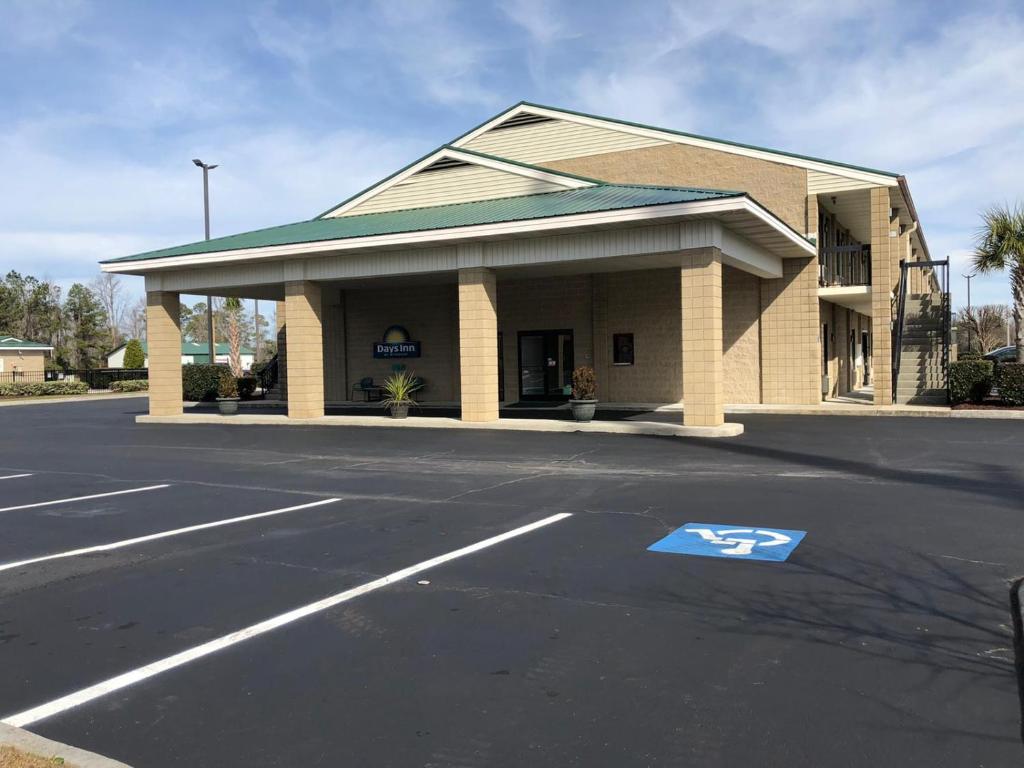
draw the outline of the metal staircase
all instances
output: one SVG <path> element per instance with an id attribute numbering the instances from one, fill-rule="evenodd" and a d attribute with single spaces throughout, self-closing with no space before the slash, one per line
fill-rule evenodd
<path id="1" fill-rule="evenodd" d="M 275 354 L 268 362 L 259 373 L 260 387 L 263 393 L 263 398 L 269 400 L 280 400 L 282 396 L 279 374 L 279 357 Z"/>
<path id="2" fill-rule="evenodd" d="M 895 319 L 893 331 L 893 401 L 898 404 L 921 404 L 948 405 L 948 377 L 950 322 L 950 302 L 948 288 L 948 261 L 900 262 L 901 272 L 897 290 Z M 913 269 L 923 270 L 911 279 Z M 910 293 L 912 284 L 917 288 L 917 292 Z"/>

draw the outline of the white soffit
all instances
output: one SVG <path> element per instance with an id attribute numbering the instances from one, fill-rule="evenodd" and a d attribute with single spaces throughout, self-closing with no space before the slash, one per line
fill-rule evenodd
<path id="1" fill-rule="evenodd" d="M 819 287 L 818 292 L 819 299 L 853 310 L 868 316 L 872 315 L 872 299 L 870 286 L 833 286 L 831 287 Z"/>

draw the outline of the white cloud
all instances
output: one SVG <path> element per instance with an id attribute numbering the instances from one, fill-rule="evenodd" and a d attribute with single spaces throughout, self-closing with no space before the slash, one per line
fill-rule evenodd
<path id="1" fill-rule="evenodd" d="M 0 26 L 0 50 L 37 49 L 51 49 L 64 41 L 89 14 L 89 8 L 80 0 L 4 0 L 3 22 Z"/>
<path id="2" fill-rule="evenodd" d="M 523 28 L 534 42 L 542 46 L 548 46 L 563 40 L 571 39 L 580 35 L 572 21 L 560 12 L 560 8 L 548 0 L 508 0 L 501 5 L 501 11 L 513 22 Z"/>

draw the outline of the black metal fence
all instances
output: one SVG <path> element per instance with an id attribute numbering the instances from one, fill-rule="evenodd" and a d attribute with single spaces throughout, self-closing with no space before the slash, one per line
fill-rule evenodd
<path id="1" fill-rule="evenodd" d="M 12 371 L 0 373 L 0 383 L 12 383 L 17 382 L 36 383 L 50 380 L 47 376 L 48 372 L 33 372 Z"/>
<path id="2" fill-rule="evenodd" d="M 79 381 L 87 383 L 91 389 L 107 389 L 113 381 L 148 379 L 148 369 L 105 369 L 83 369 L 51 370 L 32 372 L 15 371 L 0 373 L 0 383 L 35 383 L 57 381 Z"/>
<path id="3" fill-rule="evenodd" d="M 863 286 L 871 284 L 871 262 L 870 245 L 850 245 L 849 246 L 821 247 L 819 255 L 819 283 L 822 287 L 839 286 Z"/>
<path id="4" fill-rule="evenodd" d="M 1013 580 L 1010 590 L 1011 623 L 1013 630 L 1013 641 L 1015 664 L 1021 713 L 1021 738 L 1024 742 L 1024 576 Z"/>

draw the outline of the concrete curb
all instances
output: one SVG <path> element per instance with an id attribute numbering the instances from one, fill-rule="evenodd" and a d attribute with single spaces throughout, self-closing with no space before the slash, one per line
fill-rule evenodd
<path id="1" fill-rule="evenodd" d="M 45 757 L 61 757 L 74 768 L 131 768 L 127 764 L 45 738 L 19 728 L 0 723 L 0 745 L 14 747 L 26 752 Z"/>
<path id="2" fill-rule="evenodd" d="M 832 403 L 825 405 L 786 405 L 740 404 L 726 405 L 724 409 L 726 415 L 844 416 L 904 417 L 1024 420 L 1024 410 L 956 410 L 943 406 L 909 405 L 880 406 L 848 403 Z M 630 411 L 680 414 L 680 420 L 684 409 L 682 404 L 634 403 L 601 403 L 600 408 L 607 411 Z M 287 401 L 257 401 L 242 402 L 239 407 L 244 411 L 257 411 L 265 409 L 287 407 Z M 327 402 L 328 407 L 337 406 L 380 413 L 380 403 Z M 433 408 L 459 408 L 459 402 L 431 403 L 419 404 L 424 411 Z M 546 410 L 557 410 L 569 414 L 568 406 Z M 202 404 L 187 402 L 185 408 L 195 407 Z"/>
<path id="3" fill-rule="evenodd" d="M 131 398 L 148 397 L 148 391 L 139 393 L 120 393 L 98 394 L 87 394 L 71 396 L 50 396 L 30 398 L 20 398 L 9 401 L 0 398 L 0 407 L 10 407 L 26 405 L 55 404 L 82 402 L 93 402 L 99 400 L 127 399 Z"/>
<path id="4" fill-rule="evenodd" d="M 733 437 L 743 433 L 743 424 L 727 423 L 717 427 L 692 427 L 676 424 L 649 422 L 602 421 L 585 423 L 544 419 L 503 419 L 493 422 L 464 422 L 458 419 L 436 417 L 409 417 L 405 419 L 390 419 L 380 416 L 327 416 L 310 419 L 293 419 L 283 415 L 244 415 L 222 416 L 218 414 L 184 414 L 180 416 L 136 416 L 136 422 L 142 424 L 211 424 L 240 426 L 251 425 L 308 426 L 411 428 L 530 431 L 571 433 L 581 432 L 682 437 Z"/>
<path id="5" fill-rule="evenodd" d="M 891 417 L 980 419 L 1024 420 L 1024 410 L 956 410 L 946 407 L 916 406 L 875 406 L 846 405 L 822 407 L 818 406 L 726 406 L 725 413 L 731 415 L 765 415 Z"/>

